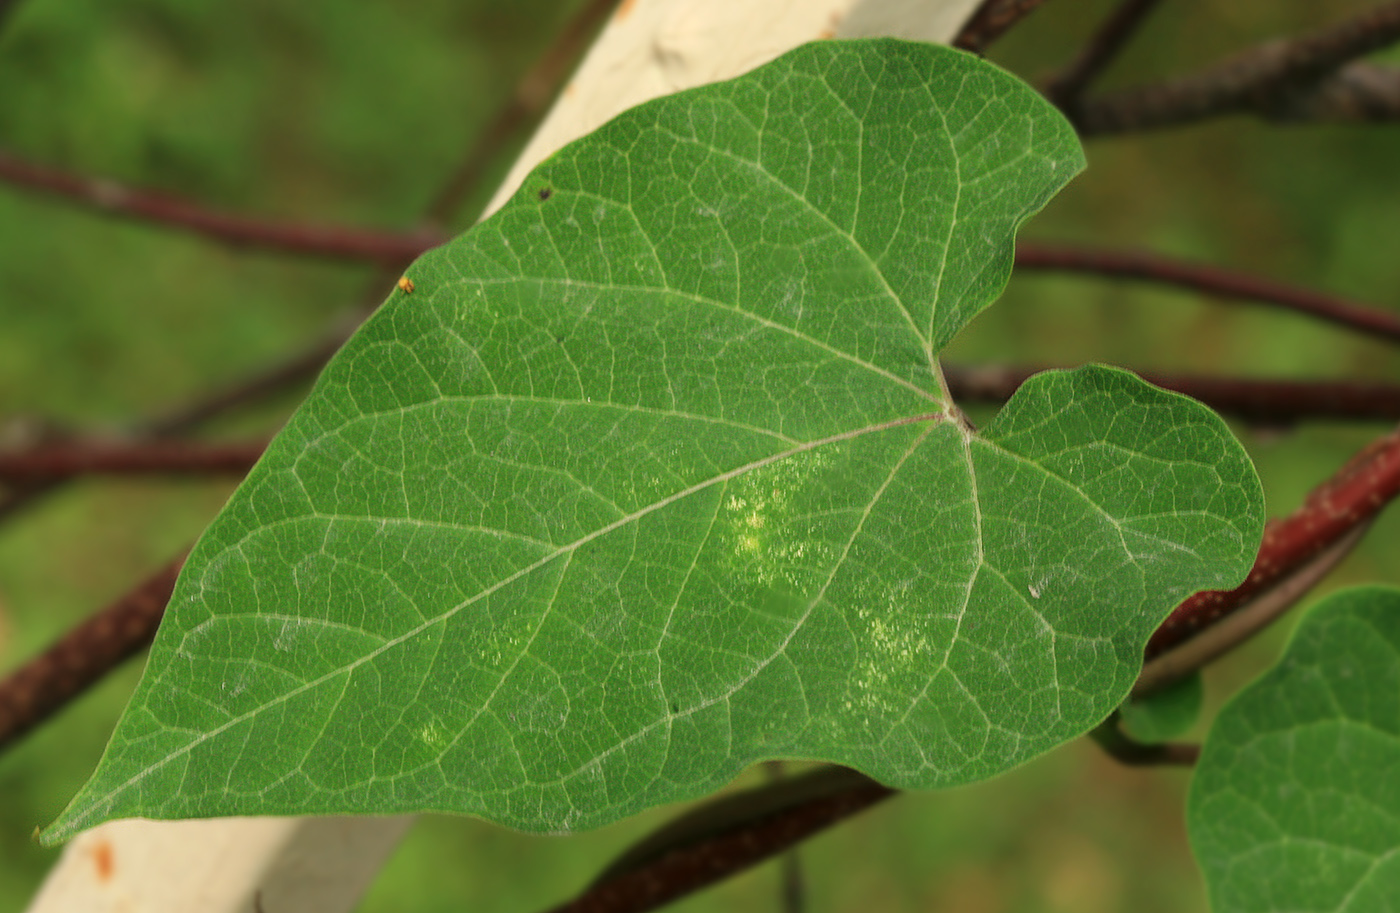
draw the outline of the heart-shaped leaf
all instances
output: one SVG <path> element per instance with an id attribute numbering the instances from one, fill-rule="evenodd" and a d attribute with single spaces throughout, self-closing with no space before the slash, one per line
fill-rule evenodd
<path id="1" fill-rule="evenodd" d="M 1229 586 L 1246 572 L 1259 538 L 1261 496 L 1252 468 L 1221 422 L 1204 408 L 1109 368 L 1050 374 L 1029 382 L 985 434 L 976 434 L 945 394 L 936 352 L 1005 285 L 1016 227 L 1082 166 L 1072 129 L 1033 90 L 991 65 L 950 49 L 884 40 L 807 45 L 742 78 L 659 100 L 629 112 L 545 162 L 497 216 L 414 264 L 402 289 L 350 342 L 191 555 L 142 682 L 95 777 L 47 836 L 52 841 L 108 817 L 450 810 L 539 831 L 590 826 L 718 787 L 755 759 L 792 755 L 848 763 L 894 785 L 934 788 L 990 776 L 1088 730 L 1124 698 L 1149 633 L 1175 601 L 1198 588 Z"/>
<path id="2" fill-rule="evenodd" d="M 1332 595 L 1300 622 L 1280 663 L 1224 706 L 1212 727 L 1193 781 L 1187 810 L 1191 842 L 1206 879 L 1214 913 L 1275 913 L 1279 911 L 1392 911 L 1400 895 L 1400 640 L 1400 589 L 1367 586 Z"/>

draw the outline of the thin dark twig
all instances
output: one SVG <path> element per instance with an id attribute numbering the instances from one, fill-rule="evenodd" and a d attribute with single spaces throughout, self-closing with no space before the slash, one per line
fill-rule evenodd
<path id="1" fill-rule="evenodd" d="M 618 0 L 589 0 L 574 16 L 519 82 L 506 103 L 499 108 L 492 120 L 479 136 L 457 170 L 448 180 L 425 213 L 425 224 L 433 226 L 447 223 L 465 199 L 480 183 L 488 167 L 512 138 L 537 119 L 557 94 L 559 88 L 589 45 L 594 35 L 617 4 Z"/>
<path id="2" fill-rule="evenodd" d="M 1307 381 L 1239 378 L 1138 371 L 1139 376 L 1154 385 L 1188 395 L 1233 418 L 1260 425 L 1285 426 L 1302 421 L 1400 421 L 1400 385 L 1343 381 Z M 942 365 L 951 395 L 959 402 L 1004 403 L 1027 378 L 1047 368 L 1027 366 L 975 365 Z"/>
<path id="3" fill-rule="evenodd" d="M 951 44 L 955 47 L 980 54 L 1005 33 L 1046 1 L 1044 0 L 985 0 L 971 16 Z"/>
<path id="4" fill-rule="evenodd" d="M 609 868 L 598 881 L 575 899 L 552 909 L 551 913 L 638 913 L 653 909 L 714 884 L 788 849 L 801 841 L 893 795 L 897 792 L 845 768 L 824 768 L 814 772 L 713 801 L 672 823 Z"/>
<path id="5" fill-rule="evenodd" d="M 169 562 L 128 593 L 73 628 L 56 643 L 0 682 L 0 749 L 34 728 L 125 660 L 147 646 L 153 637 L 184 560 L 183 555 Z"/>
<path id="6" fill-rule="evenodd" d="M 318 347 L 299 354 L 289 362 L 276 365 L 272 370 L 258 374 L 227 389 L 216 391 L 213 395 L 172 412 L 140 423 L 135 431 L 149 440 L 158 441 L 183 433 L 236 407 L 310 379 L 335 351 L 339 344 Z M 20 481 L 11 479 L 0 494 L 0 523 L 10 519 L 45 496 L 61 488 L 72 476 L 61 475 Z"/>
<path id="7" fill-rule="evenodd" d="M 1083 100 L 1069 112 L 1082 136 L 1166 127 L 1231 113 L 1255 112 L 1269 116 L 1292 116 L 1299 96 L 1307 96 L 1346 63 L 1400 40 L 1400 0 L 1394 0 L 1374 7 L 1330 27 L 1308 35 L 1266 43 L 1240 53 L 1202 71 L 1163 82 Z"/>
<path id="8" fill-rule="evenodd" d="M 1072 108 L 1086 87 L 1096 79 L 1120 53 L 1128 41 L 1161 0 L 1123 0 L 1100 25 L 1083 47 L 1077 57 L 1062 70 L 1045 81 L 1044 92 L 1051 101 L 1063 108 Z"/>
<path id="9" fill-rule="evenodd" d="M 0 180 L 23 191 L 42 192 L 112 215 L 185 230 L 228 244 L 286 253 L 364 262 L 401 263 L 446 239 L 434 232 L 393 233 L 325 226 L 287 224 L 220 212 L 163 192 L 127 186 L 113 181 L 82 176 L 22 160 L 9 153 L 0 152 Z"/>
<path id="10" fill-rule="evenodd" d="M 195 400 L 143 421 L 137 429 L 153 436 L 168 436 L 185 434 L 216 418 L 237 408 L 257 402 L 312 380 L 346 341 L 364 315 L 357 312 L 355 321 L 343 321 L 342 325 L 305 349 L 222 388 L 214 390 Z"/>
<path id="11" fill-rule="evenodd" d="M 177 474 L 245 474 L 257 460 L 267 445 L 267 440 L 218 444 L 175 440 L 145 440 L 125 441 L 73 439 L 16 451 L 0 451 L 0 481 L 21 483 L 96 474 L 114 475 Z"/>
<path id="12" fill-rule="evenodd" d="M 333 332 L 306 349 L 225 388 L 219 389 L 191 403 L 138 422 L 131 432 L 138 438 L 161 440 L 188 433 L 202 425 L 241 406 L 255 402 L 312 379 L 338 349 L 358 324 L 360 314 L 355 321 L 343 321 Z M 49 478 L 10 484 L 0 496 L 0 523 L 8 519 L 66 484 L 66 478 Z"/>
<path id="13" fill-rule="evenodd" d="M 1275 120 L 1350 123 L 1374 123 L 1400 120 L 1400 67 L 1357 61 L 1346 65 L 1314 86 L 1310 91 L 1284 98 L 1267 115 Z"/>
<path id="14" fill-rule="evenodd" d="M 1345 299 L 1242 272 L 1184 261 L 1149 252 L 1137 251 L 1118 251 L 1094 248 L 1022 243 L 1017 246 L 1016 266 L 1024 270 L 1084 272 L 1105 276 L 1174 285 L 1229 299 L 1253 302 L 1291 310 L 1352 330 L 1400 342 L 1400 315 L 1354 303 Z"/>

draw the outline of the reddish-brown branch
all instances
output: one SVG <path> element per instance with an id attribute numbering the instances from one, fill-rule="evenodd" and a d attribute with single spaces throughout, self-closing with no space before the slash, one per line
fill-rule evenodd
<path id="1" fill-rule="evenodd" d="M 971 16 L 951 44 L 955 47 L 980 54 L 1005 33 L 1046 1 L 1044 0 L 985 0 Z"/>
<path id="2" fill-rule="evenodd" d="M 360 312 L 341 320 L 327 335 L 285 360 L 264 368 L 235 383 L 207 394 L 193 401 L 135 423 L 131 430 L 132 436 L 147 440 L 166 439 L 191 432 L 205 423 L 238 408 L 310 381 L 320 370 L 358 326 L 364 315 Z M 10 484 L 0 495 L 0 522 L 10 518 L 42 497 L 62 487 L 65 478 Z"/>
<path id="3" fill-rule="evenodd" d="M 1400 342 L 1400 315 L 1354 303 L 1344 299 L 1245 273 L 1212 266 L 1191 263 L 1149 252 L 1137 251 L 1118 251 L 1085 247 L 1022 243 L 1017 246 L 1016 267 L 1025 270 L 1083 272 L 1104 276 L 1173 285 L 1228 299 L 1247 301 L 1291 310 L 1352 330 Z"/>
<path id="4" fill-rule="evenodd" d="M 1282 575 L 1272 586 L 1252 597 L 1206 627 L 1197 628 L 1190 638 L 1146 661 L 1132 689 L 1133 698 L 1138 699 L 1154 694 L 1181 681 L 1252 638 L 1286 613 L 1331 572 L 1358 544 L 1372 525 L 1372 521 L 1363 521 L 1317 555 Z"/>
<path id="5" fill-rule="evenodd" d="M 220 444 L 158 439 L 131 441 L 72 440 L 46 444 L 16 452 L 0 452 L 0 481 L 23 484 L 90 474 L 126 475 L 155 474 L 244 474 L 251 468 L 266 447 L 266 440 Z"/>
<path id="6" fill-rule="evenodd" d="M 139 439 L 155 441 L 190 432 L 202 425 L 241 406 L 256 402 L 312 380 L 356 328 L 365 314 L 356 313 L 351 320 L 345 320 L 324 338 L 286 360 L 254 373 L 242 380 L 174 409 L 136 423 L 132 431 Z M 72 476 L 22 481 L 16 480 L 4 485 L 0 493 L 0 522 L 10 519 L 45 496 L 63 487 Z"/>
<path id="7" fill-rule="evenodd" d="M 1234 378 L 1137 371 L 1143 379 L 1154 385 L 1188 395 L 1231 417 L 1255 424 L 1278 426 L 1304 421 L 1400 421 L 1400 385 L 1343 381 L 1301 381 Z M 959 402 L 1005 402 L 1027 378 L 1042 371 L 1044 367 L 943 365 L 951 395 Z"/>
<path id="8" fill-rule="evenodd" d="M 1332 477 L 1312 491 L 1301 507 L 1288 516 L 1267 524 L 1261 549 L 1250 573 L 1239 587 L 1229 591 L 1206 591 L 1193 595 L 1178 606 L 1150 639 L 1146 652 L 1149 659 L 1165 652 L 1259 596 L 1370 519 L 1400 493 L 1400 431 L 1394 431 L 1365 447 Z"/>
<path id="9" fill-rule="evenodd" d="M 1195 74 L 1085 100 L 1068 111 L 1083 136 L 1159 128 L 1231 113 L 1255 112 L 1271 117 L 1297 117 L 1300 103 L 1348 62 L 1400 40 L 1400 2 L 1391 0 L 1316 33 L 1256 46 Z"/>
<path id="10" fill-rule="evenodd" d="M 341 344 L 351 328 L 348 327 L 283 363 L 280 363 L 241 382 L 168 413 L 137 423 L 130 446 L 158 448 L 161 442 L 190 431 L 204 423 L 239 406 L 312 378 Z M 0 522 L 9 519 L 44 496 L 57 490 L 73 477 L 73 473 L 59 474 L 36 473 L 27 477 L 21 473 L 8 476 L 0 469 L 0 482 L 4 483 L 0 496 Z M 8 459 L 16 460 L 19 469 L 27 459 L 23 453 L 0 454 L 0 467 Z M 61 438 L 35 446 L 34 451 L 49 452 L 49 447 L 62 447 Z"/>
<path id="11" fill-rule="evenodd" d="M 552 909 L 551 913 L 638 913 L 656 908 L 729 877 L 782 852 L 813 835 L 895 794 L 891 789 L 846 769 L 825 770 L 715 801 L 671 824 L 617 863 L 578 898 Z M 696 822 L 698 817 L 720 820 Z M 653 850 L 653 841 L 662 844 Z"/>
<path id="12" fill-rule="evenodd" d="M 47 650 L 0 682 L 0 749 L 35 727 L 126 659 L 150 644 L 184 560 L 183 555 L 165 565 L 127 594 L 75 627 Z"/>
<path id="13" fill-rule="evenodd" d="M 1084 45 L 1076 59 L 1044 83 L 1044 94 L 1059 107 L 1068 109 L 1073 107 L 1086 87 L 1109 66 L 1160 0 L 1122 0 Z"/>
<path id="14" fill-rule="evenodd" d="M 858 812 L 895 795 L 896 791 L 845 768 L 824 768 L 791 779 L 707 801 L 653 833 L 617 860 L 581 895 L 549 913 L 636 913 L 651 910 L 718 882 L 781 853 Z M 1188 765 L 1194 763 L 1198 748 L 1192 745 L 1136 746 L 1121 735 L 1108 747 L 1114 758 L 1131 765 Z"/>
<path id="15" fill-rule="evenodd" d="M 82 176 L 22 160 L 6 152 L 0 152 L 0 180 L 20 190 L 47 193 L 104 213 L 193 232 L 230 245 L 253 247 L 286 253 L 365 262 L 400 264 L 447 239 L 437 232 L 390 233 L 326 226 L 298 225 L 256 219 L 220 212 L 163 192 L 126 186 L 110 180 Z"/>

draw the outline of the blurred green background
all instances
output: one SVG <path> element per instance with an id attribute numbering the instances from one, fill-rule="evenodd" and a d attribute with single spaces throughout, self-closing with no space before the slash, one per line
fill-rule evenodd
<path id="1" fill-rule="evenodd" d="M 185 195 L 224 210 L 307 222 L 410 229 L 509 90 L 579 4 L 552 0 L 406 0 L 390 3 L 156 0 L 23 0 L 0 21 L 0 149 L 47 164 Z M 0 184 L 0 439 L 34 418 L 86 430 L 119 429 L 298 351 L 361 301 L 373 269 L 228 248 L 173 231 L 108 218 Z M 1188 911 L 1205 909 L 1181 820 L 1182 772 L 1117 767 L 1086 745 L 1072 745 L 993 782 L 945 793 L 901 797 L 803 847 L 811 911 Z M 1393 127 L 1275 127 L 1235 118 L 1174 131 L 1090 143 L 1090 170 L 1027 229 L 1028 238 L 1149 247 L 1400 307 L 1400 136 Z M 1395 377 L 1392 350 L 1293 316 L 1117 282 L 1038 275 L 1015 277 L 1004 301 L 984 314 L 950 353 L 959 360 L 1069 364 L 1100 360 L 1132 367 L 1292 377 Z M 74 485 L 0 526 L 0 671 L 12 669 L 81 617 L 124 591 L 198 534 L 229 493 L 231 482 L 95 481 Z M 667 815 L 660 811 L 601 831 L 567 838 L 526 837 L 469 819 L 422 819 L 366 899 L 363 911 L 536 910 L 576 892 L 616 851 Z M 0 910 L 22 910 L 56 855 L 31 841 L 33 828 L 52 819 L 90 771 L 139 670 L 135 662 L 0 758 Z M 1107 82 L 1121 85 L 1194 67 L 1257 40 L 1322 24 L 1368 4 L 1301 0 L 1180 1 L 1161 8 Z M 1272 514 L 1290 511 L 1308 489 L 1383 428 L 1318 424 L 1291 430 L 1239 429 L 1265 480 Z M 1055 0 L 992 50 L 992 59 L 1033 80 L 1067 59 L 1108 2 Z M 777 910 L 779 875 L 771 864 L 677 906 L 676 910 Z M 1385 517 L 1329 584 L 1400 579 L 1393 560 L 1398 521 Z M 1209 707 L 1270 660 L 1285 624 L 1207 677 Z M 271 429 L 296 403 L 294 395 L 210 427 L 211 436 Z M 467 227 L 490 182 L 455 216 L 454 230 Z"/>

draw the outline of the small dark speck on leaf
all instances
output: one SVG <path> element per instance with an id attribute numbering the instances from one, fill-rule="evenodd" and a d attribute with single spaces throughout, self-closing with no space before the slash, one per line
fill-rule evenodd
<path id="1" fill-rule="evenodd" d="M 540 201 L 548 200 L 552 193 L 552 189 L 548 187 L 541 188 L 538 194 Z"/>
<path id="2" fill-rule="evenodd" d="M 679 713 L 680 709 L 678 703 L 671 703 L 671 712 L 674 714 Z"/>

